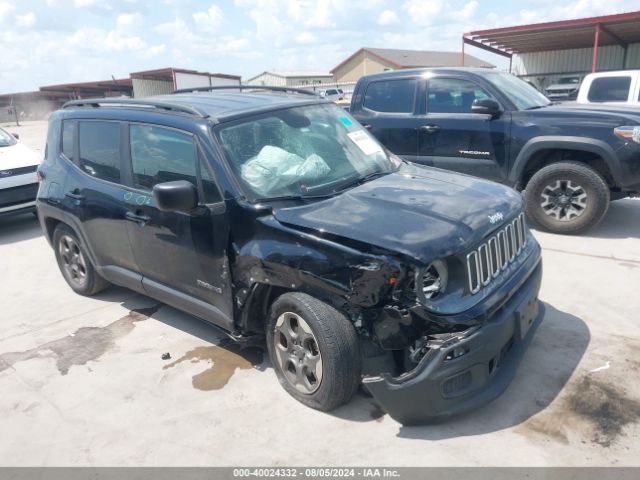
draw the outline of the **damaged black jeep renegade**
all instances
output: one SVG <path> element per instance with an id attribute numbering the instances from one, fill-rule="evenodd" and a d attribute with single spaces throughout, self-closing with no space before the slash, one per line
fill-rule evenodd
<path id="1" fill-rule="evenodd" d="M 493 182 L 408 163 L 387 152 L 359 123 L 334 104 L 302 91 L 263 87 L 235 90 L 208 88 L 143 100 L 123 99 L 80 100 L 69 103 L 50 117 L 46 158 L 40 168 L 41 181 L 37 202 L 39 217 L 65 280 L 78 294 L 93 295 L 113 283 L 140 292 L 217 325 L 240 342 L 264 336 L 279 382 L 294 398 L 311 407 L 327 411 L 347 402 L 361 384 L 394 419 L 407 425 L 441 420 L 495 399 L 508 385 L 542 315 L 537 298 L 542 274 L 540 248 L 525 225 L 520 194 Z"/>

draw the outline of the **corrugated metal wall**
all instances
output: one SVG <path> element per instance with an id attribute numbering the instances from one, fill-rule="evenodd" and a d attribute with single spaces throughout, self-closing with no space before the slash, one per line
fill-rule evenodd
<path id="1" fill-rule="evenodd" d="M 194 74 L 188 73 L 179 72 L 175 72 L 176 86 L 177 89 L 188 88 L 194 88 L 199 87 L 210 86 L 209 75 Z"/>
<path id="2" fill-rule="evenodd" d="M 132 78 L 134 98 L 148 97 L 148 96 L 169 94 L 174 90 L 172 81 L 144 79 Z"/>
<path id="3" fill-rule="evenodd" d="M 640 69 L 640 43 L 637 43 L 629 45 L 627 52 L 626 68 L 631 69 Z"/>
<path id="4" fill-rule="evenodd" d="M 255 85 L 262 86 L 266 85 L 271 86 L 286 86 L 286 79 L 282 77 L 273 75 L 267 72 L 266 72 L 251 80 L 244 83 L 251 85 Z"/>
<path id="5" fill-rule="evenodd" d="M 593 48 L 584 48 L 582 49 L 573 49 L 531 53 L 519 55 L 514 58 L 513 68 L 515 73 L 519 75 L 536 75 L 570 73 L 587 73 L 591 71 Z M 624 53 L 623 48 L 618 46 L 607 46 L 598 48 L 598 71 L 640 68 L 640 43 L 628 45 L 626 65 L 622 65 Z"/>

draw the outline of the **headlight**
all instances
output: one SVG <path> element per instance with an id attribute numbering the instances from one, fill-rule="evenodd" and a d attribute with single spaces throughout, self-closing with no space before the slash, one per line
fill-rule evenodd
<path id="1" fill-rule="evenodd" d="M 448 275 L 446 264 L 440 260 L 435 260 L 426 267 L 417 271 L 415 280 L 416 292 L 419 300 L 423 303 L 435 300 L 444 293 L 447 285 Z"/>
<path id="2" fill-rule="evenodd" d="M 614 134 L 619 137 L 625 139 L 629 139 L 637 143 L 640 143 L 640 126 L 622 126 L 614 128 Z"/>

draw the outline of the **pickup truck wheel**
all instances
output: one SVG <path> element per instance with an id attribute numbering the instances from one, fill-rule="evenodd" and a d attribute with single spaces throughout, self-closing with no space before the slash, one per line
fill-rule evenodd
<path id="1" fill-rule="evenodd" d="M 68 285 L 78 294 L 86 296 L 91 296 L 103 290 L 109 286 L 108 282 L 98 275 L 86 254 L 75 232 L 69 226 L 60 223 L 54 230 L 53 239 L 53 243 L 56 259 L 61 272 Z"/>
<path id="2" fill-rule="evenodd" d="M 349 401 L 360 384 L 361 358 L 356 332 L 353 326 L 346 317 L 332 307 L 306 294 L 298 293 L 287 293 L 278 298 L 272 305 L 266 329 L 267 348 L 279 382 L 288 393 L 303 404 L 322 411 L 329 411 Z"/>
<path id="3" fill-rule="evenodd" d="M 568 234 L 578 234 L 598 224 L 606 213 L 610 202 L 609 189 L 607 184 L 600 174 L 588 166 L 577 162 L 563 162 L 546 166 L 533 175 L 526 187 L 525 194 L 525 207 L 528 218 L 537 227 L 553 233 Z"/>

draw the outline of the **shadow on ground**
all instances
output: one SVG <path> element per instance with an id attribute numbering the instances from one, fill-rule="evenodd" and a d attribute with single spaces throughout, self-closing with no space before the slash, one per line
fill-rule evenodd
<path id="1" fill-rule="evenodd" d="M 595 227 L 587 231 L 583 237 L 610 239 L 635 238 L 640 238 L 640 199 L 624 199 L 612 202 L 608 211 L 603 220 Z"/>
<path id="2" fill-rule="evenodd" d="M 36 217 L 31 213 L 5 217 L 0 217 L 0 245 L 4 245 L 32 239 L 37 237 L 42 236 L 42 231 L 39 223 Z"/>

